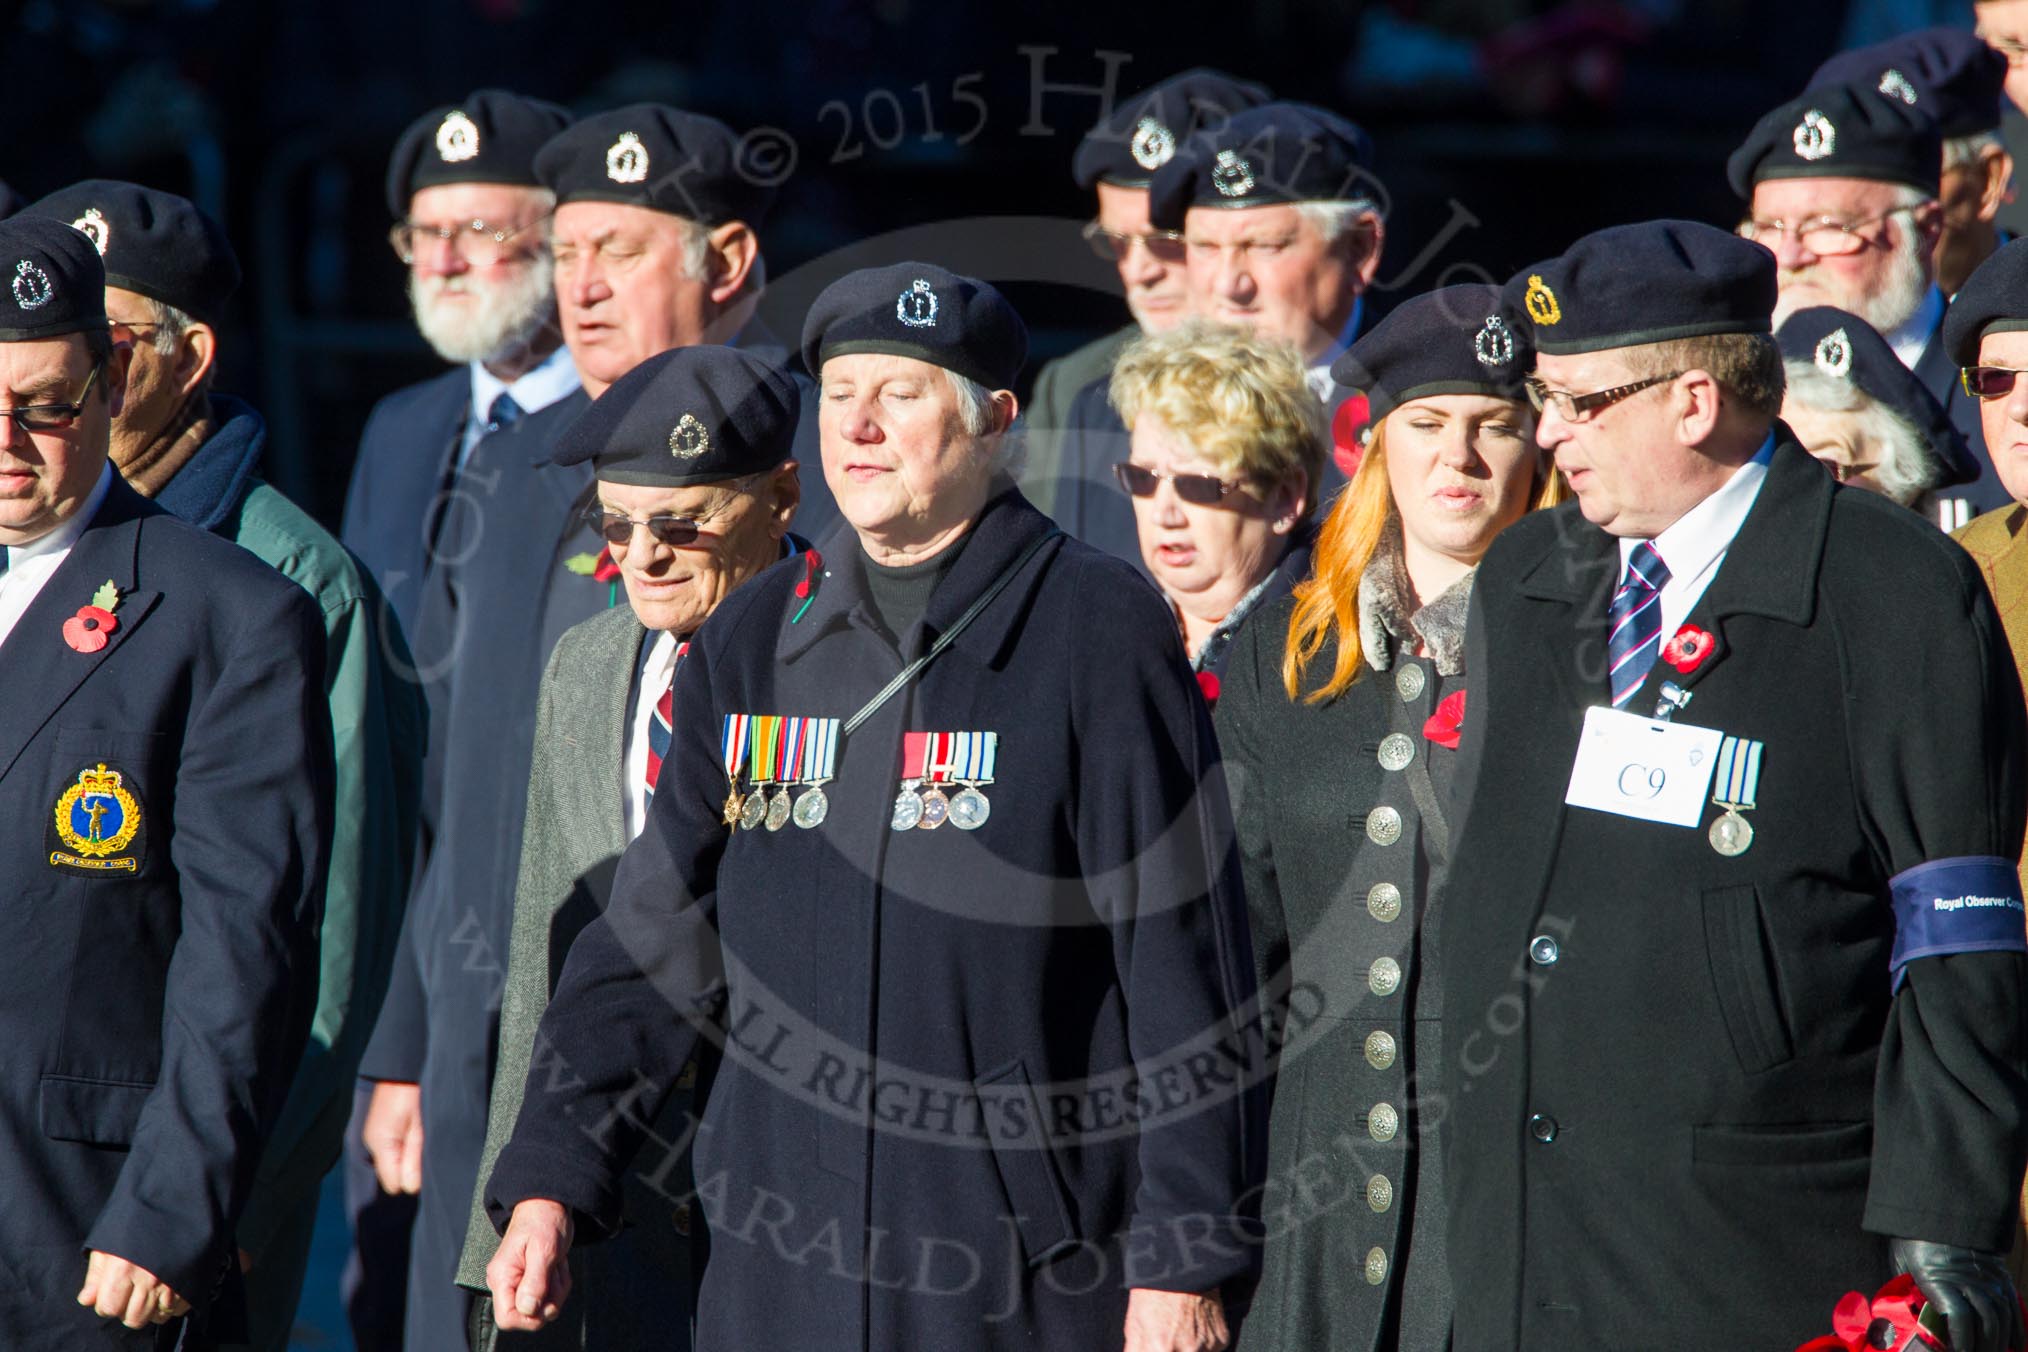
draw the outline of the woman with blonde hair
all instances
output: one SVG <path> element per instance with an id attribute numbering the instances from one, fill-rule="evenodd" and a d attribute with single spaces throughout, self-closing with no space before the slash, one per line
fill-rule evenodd
<path id="1" fill-rule="evenodd" d="M 1263 1279 L 1239 1344 L 1247 1352 L 1369 1345 L 1424 1352 L 1448 1347 L 1451 1298 L 1444 1262 L 1443 1199 L 1435 1091 L 1441 1059 L 1441 981 L 1430 960 L 1450 844 L 1449 788 L 1465 705 L 1464 628 L 1473 571 L 1495 536 L 1521 516 L 1562 496 L 1552 464 L 1536 443 L 1521 380 L 1533 364 L 1524 326 L 1507 324 L 1494 286 L 1454 286 L 1409 300 L 1340 358 L 1333 377 L 1367 393 L 1374 421 L 1360 467 L 1322 525 L 1310 573 L 1287 597 L 1259 610 L 1232 646 L 1216 721 L 1233 794 L 1261 994 L 1284 1029 L 1270 1120 Z"/>

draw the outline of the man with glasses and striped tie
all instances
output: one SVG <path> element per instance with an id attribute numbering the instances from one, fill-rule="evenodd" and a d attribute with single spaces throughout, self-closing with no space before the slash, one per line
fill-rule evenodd
<path id="1" fill-rule="evenodd" d="M 2028 949 L 2016 863 L 2028 810 L 2021 690 L 1993 604 L 1971 560 L 1912 515 L 1834 482 L 1777 419 L 1784 373 L 1771 329 L 1777 266 L 1764 248 L 1705 225 L 1665 221 L 1602 230 L 1510 280 L 1505 301 L 1539 353 L 1528 389 L 1576 502 L 1525 518 L 1497 539 L 1478 572 L 1465 666 L 1476 674 L 1460 747 L 1461 822 L 1442 924 L 1450 1260 L 1457 1284 L 1456 1349 L 1664 1346 L 1708 1338 L 1714 1312 L 1733 1311 L 1742 1342 L 1777 1348 L 1808 1340 L 1843 1293 L 1910 1273 L 1959 1352 L 1999 1352 L 2022 1342 L 2006 1257 L 2028 1145 Z"/>
<path id="2" fill-rule="evenodd" d="M 672 682 L 694 632 L 730 592 L 780 559 L 801 554 L 814 569 L 821 560 L 788 529 L 801 499 L 798 467 L 791 459 L 800 403 L 796 385 L 760 356 L 724 346 L 693 346 L 651 357 L 610 388 L 563 436 L 553 456 L 562 464 L 593 463 L 598 495 L 586 512 L 609 547 L 629 602 L 568 630 L 553 651 L 542 687 L 486 1141 L 478 1176 L 486 1179 L 520 1112 L 539 1021 L 573 938 L 605 906 L 617 857 L 642 828 L 672 731 Z M 576 1352 L 687 1348 L 692 1236 L 704 1223 L 682 1199 L 690 1190 L 687 1155 L 697 1071 L 693 1065 L 656 1120 L 659 1164 L 629 1175 L 626 1233 L 572 1256 L 579 1297 L 566 1338 Z M 480 1198 L 475 1197 L 458 1281 L 481 1295 L 499 1241 Z M 499 1331 L 483 1310 L 473 1322 L 474 1347 L 485 1348 Z M 690 458 L 671 455 L 671 438 L 680 433 Z"/>

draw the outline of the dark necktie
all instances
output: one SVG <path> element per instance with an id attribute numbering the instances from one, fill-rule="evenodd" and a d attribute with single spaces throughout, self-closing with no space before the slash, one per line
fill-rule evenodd
<path id="1" fill-rule="evenodd" d="M 1612 627 L 1608 640 L 1612 701 L 1615 708 L 1624 706 L 1640 687 L 1659 653 L 1661 624 L 1660 591 L 1671 577 L 1667 566 L 1649 542 L 1642 542 L 1631 552 L 1624 580 L 1610 602 L 1608 617 Z"/>
<path id="2" fill-rule="evenodd" d="M 504 391 L 495 398 L 489 408 L 484 432 L 489 435 L 512 427 L 523 416 L 523 411 L 510 393 Z"/>

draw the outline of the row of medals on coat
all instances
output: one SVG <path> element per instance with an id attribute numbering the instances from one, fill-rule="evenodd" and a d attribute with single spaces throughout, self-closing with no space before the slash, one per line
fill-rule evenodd
<path id="1" fill-rule="evenodd" d="M 729 786 L 722 821 L 734 829 L 780 831 L 791 823 L 804 830 L 822 825 L 830 807 L 823 785 L 834 779 L 841 742 L 841 719 L 737 714 L 725 716 L 721 745 Z M 997 732 L 908 732 L 903 737 L 901 782 L 890 820 L 892 830 L 935 830 L 948 823 L 966 832 L 978 829 L 988 821 L 992 806 L 983 788 L 993 782 L 997 758 Z"/>

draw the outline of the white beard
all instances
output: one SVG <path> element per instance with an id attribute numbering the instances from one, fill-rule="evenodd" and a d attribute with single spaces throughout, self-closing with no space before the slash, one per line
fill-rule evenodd
<path id="1" fill-rule="evenodd" d="M 1816 305 L 1831 305 L 1857 315 L 1885 337 L 1914 317 L 1932 285 L 1922 258 L 1923 240 L 1915 231 L 1904 229 L 1890 261 L 1883 287 L 1870 295 L 1851 294 L 1849 289 L 1829 285 L 1823 277 L 1811 277 L 1809 289 L 1796 289 L 1784 284 L 1779 293 L 1773 320 L 1777 329 L 1798 309 Z"/>
<path id="2" fill-rule="evenodd" d="M 498 282 L 475 283 L 471 273 L 447 277 L 410 275 L 409 294 L 415 321 L 423 336 L 443 360 L 457 364 L 501 360 L 531 346 L 545 329 L 556 327 L 552 261 L 546 250 Z M 446 303 L 442 298 L 451 295 L 471 297 L 473 303 Z"/>

